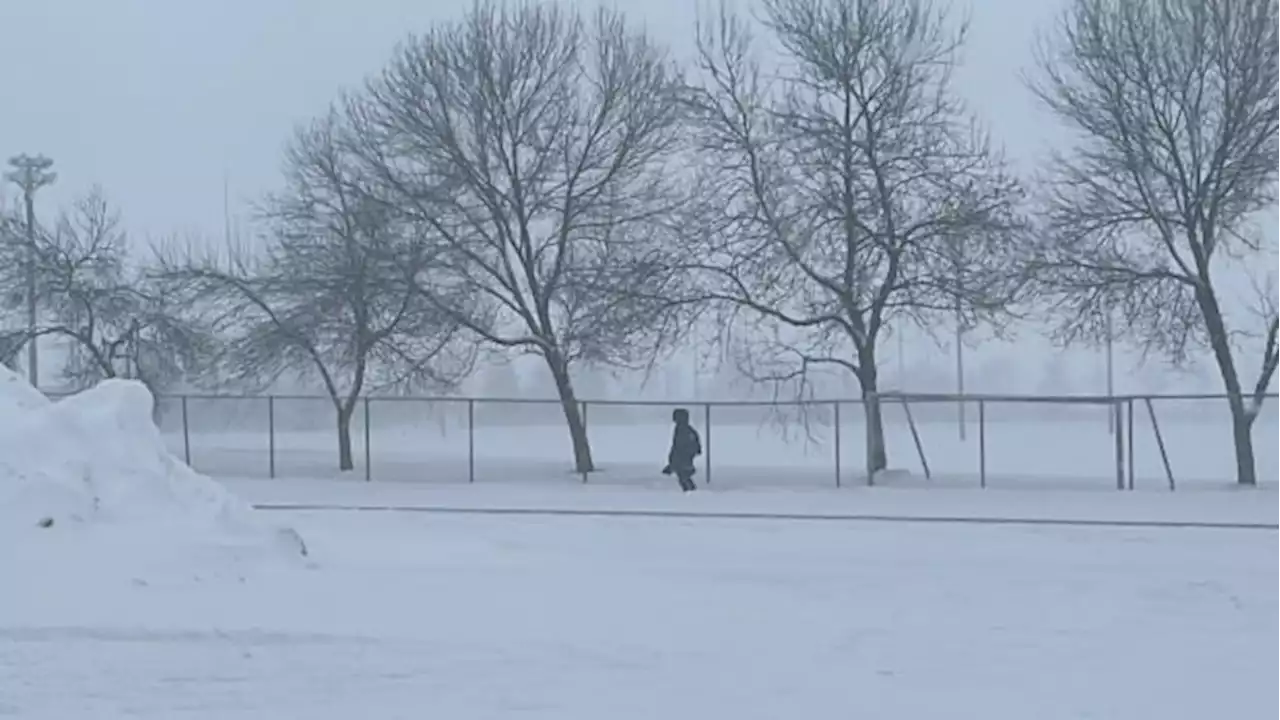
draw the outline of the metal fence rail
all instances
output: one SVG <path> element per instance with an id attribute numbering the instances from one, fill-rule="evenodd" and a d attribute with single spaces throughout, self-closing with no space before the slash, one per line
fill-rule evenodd
<path id="1" fill-rule="evenodd" d="M 595 400 L 579 401 L 598 472 L 574 474 L 568 433 L 560 402 L 549 398 L 363 397 L 351 420 L 353 471 L 366 480 L 456 482 L 545 479 L 622 484 L 654 483 L 669 440 L 671 407 L 686 407 L 703 437 L 704 454 L 700 469 L 702 483 L 773 486 L 874 484 L 991 485 L 1081 485 L 1129 490 L 1157 485 L 1173 490 L 1182 482 L 1229 482 L 1235 479 L 1230 419 L 1225 395 L 1044 396 L 1000 395 L 885 394 L 868 398 L 780 402 Z M 336 410 L 328 397 L 290 395 L 237 396 L 186 394 L 158 398 L 157 419 L 171 447 L 196 469 L 214 476 L 332 476 L 337 468 Z M 1259 479 L 1269 483 L 1277 480 L 1277 405 L 1271 393 L 1255 423 L 1254 440 Z M 875 475 L 865 473 L 866 409 L 879 404 L 892 471 Z"/>

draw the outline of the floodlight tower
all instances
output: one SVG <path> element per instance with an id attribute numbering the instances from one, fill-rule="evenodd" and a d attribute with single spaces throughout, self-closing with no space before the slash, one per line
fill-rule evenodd
<path id="1" fill-rule="evenodd" d="M 36 252 L 34 199 L 37 191 L 55 181 L 56 173 L 50 171 L 54 161 L 43 155 L 30 156 L 22 154 L 9 159 L 9 163 L 14 169 L 4 176 L 22 190 L 25 207 L 25 226 L 27 247 L 26 260 L 26 297 L 28 329 L 27 351 L 28 377 L 32 387 L 38 387 L 39 373 L 38 365 L 37 320 Z"/>

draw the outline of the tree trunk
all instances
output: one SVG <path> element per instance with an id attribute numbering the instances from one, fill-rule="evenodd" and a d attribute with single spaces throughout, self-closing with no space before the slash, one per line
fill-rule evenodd
<path id="1" fill-rule="evenodd" d="M 1233 397 L 1231 401 L 1232 425 L 1235 454 L 1237 484 L 1244 486 L 1255 486 L 1257 482 L 1255 460 L 1252 439 L 1252 427 L 1256 414 L 1248 410 L 1246 404 L 1239 395 Z"/>
<path id="2" fill-rule="evenodd" d="M 861 360 L 859 378 L 862 394 L 866 428 L 866 467 L 869 482 L 873 481 L 876 473 L 887 468 L 887 458 L 881 401 L 878 397 L 878 378 L 874 360 L 867 362 L 868 358 Z"/>
<path id="3" fill-rule="evenodd" d="M 354 466 L 350 428 L 354 405 L 350 407 L 338 407 L 337 412 L 337 430 L 339 461 L 339 470 L 344 472 L 353 470 Z"/>
<path id="4" fill-rule="evenodd" d="M 566 362 L 554 356 L 547 356 L 547 362 L 551 371 L 571 439 L 576 473 L 592 472 L 595 470 L 585 422 L 580 405 L 576 398 Z"/>
<path id="5" fill-rule="evenodd" d="M 1198 292 L 1197 298 L 1204 317 L 1211 348 L 1226 390 L 1232 421 L 1232 428 L 1236 465 L 1236 482 L 1242 486 L 1256 486 L 1257 480 L 1251 431 L 1256 412 L 1251 407 L 1251 398 L 1247 404 L 1234 362 L 1229 338 L 1216 297 L 1210 288 Z"/>

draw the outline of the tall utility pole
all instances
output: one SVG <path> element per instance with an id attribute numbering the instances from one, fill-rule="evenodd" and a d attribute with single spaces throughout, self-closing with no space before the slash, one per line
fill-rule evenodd
<path id="1" fill-rule="evenodd" d="M 692 387 L 692 391 L 690 399 L 694 401 L 702 400 L 700 382 L 701 371 L 700 362 L 700 336 L 698 324 L 695 322 L 691 328 L 692 340 L 690 344 L 693 353 L 691 358 L 692 366 L 691 371 Z"/>
<path id="2" fill-rule="evenodd" d="M 955 347 L 955 363 L 959 440 L 966 441 L 966 419 L 964 349 L 963 340 L 965 328 L 963 295 L 964 297 L 964 238 L 954 236 L 951 240 L 951 249 L 956 282 L 954 343 Z"/>
<path id="3" fill-rule="evenodd" d="M 227 247 L 230 248 L 233 236 L 231 226 L 230 194 L 229 185 L 229 176 L 224 170 L 223 183 L 223 196 L 222 200 L 223 204 L 223 227 L 224 241 Z"/>
<path id="4" fill-rule="evenodd" d="M 958 297 L 956 301 L 955 353 L 955 363 L 957 394 L 959 398 L 958 413 L 959 440 L 966 440 L 966 421 L 965 384 L 964 347 L 963 345 L 964 321 L 961 301 Z"/>
<path id="5" fill-rule="evenodd" d="M 894 334 L 896 335 L 897 351 L 897 390 L 904 393 L 908 392 L 906 385 L 905 366 L 905 325 L 900 319 L 892 326 Z"/>
<path id="6" fill-rule="evenodd" d="M 1105 321 L 1105 359 L 1106 393 L 1109 400 L 1114 398 L 1114 368 L 1112 316 L 1111 309 L 1108 305 Z M 1109 405 L 1107 414 L 1109 434 L 1116 433 L 1114 407 Z"/>
<path id="7" fill-rule="evenodd" d="M 49 170 L 54 163 L 51 159 L 42 155 L 30 156 L 23 154 L 10 158 L 9 163 L 15 169 L 6 174 L 6 178 L 20 187 L 24 197 L 27 248 L 25 273 L 26 277 L 26 296 L 28 328 L 27 352 L 28 378 L 31 385 L 37 388 L 39 383 L 37 322 L 37 304 L 35 220 L 34 203 L 35 193 L 41 188 L 53 183 L 57 175 Z"/>

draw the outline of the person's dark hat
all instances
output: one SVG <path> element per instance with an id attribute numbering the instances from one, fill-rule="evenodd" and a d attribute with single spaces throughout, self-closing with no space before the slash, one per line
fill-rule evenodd
<path id="1" fill-rule="evenodd" d="M 672 421 L 678 423 L 687 423 L 689 420 L 689 413 L 687 409 L 683 408 L 675 408 L 672 413 Z"/>

